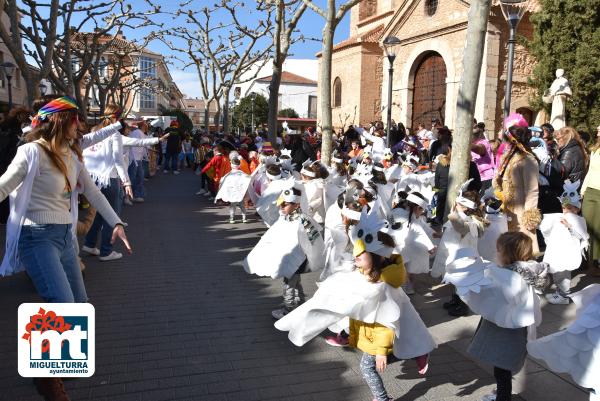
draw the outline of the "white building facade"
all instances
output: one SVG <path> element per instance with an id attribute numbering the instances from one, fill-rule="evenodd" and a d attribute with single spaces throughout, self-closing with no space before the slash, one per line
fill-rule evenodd
<path id="1" fill-rule="evenodd" d="M 278 110 L 291 109 L 295 110 L 300 118 L 316 118 L 317 110 L 317 82 L 289 72 L 283 71 L 278 98 Z M 256 79 L 248 89 L 248 93 L 256 93 L 262 95 L 268 99 L 269 97 L 269 85 L 271 81 L 271 75 Z"/>

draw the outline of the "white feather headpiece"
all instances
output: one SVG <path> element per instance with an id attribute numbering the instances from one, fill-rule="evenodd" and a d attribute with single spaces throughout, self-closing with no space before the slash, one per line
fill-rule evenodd
<path id="1" fill-rule="evenodd" d="M 570 180 L 565 180 L 563 187 L 563 192 L 559 198 L 562 205 L 571 205 L 580 209 L 581 207 L 581 197 L 578 191 L 580 185 L 580 181 L 571 182 Z"/>
<path id="2" fill-rule="evenodd" d="M 415 170 L 418 168 L 418 164 L 419 160 L 418 158 L 410 154 L 406 156 L 406 160 L 401 164 L 404 166 L 406 166 L 414 170 Z"/>
<path id="3" fill-rule="evenodd" d="M 458 195 L 456 199 L 456 203 L 469 209 L 473 210 L 477 209 L 477 207 L 476 203 L 471 200 L 464 197 L 464 192 L 466 192 L 470 183 L 474 180 L 470 179 L 461 185 L 461 186 L 459 190 Z"/>
<path id="4" fill-rule="evenodd" d="M 281 156 L 286 156 L 291 157 L 291 149 L 282 149 L 280 150 Z"/>
<path id="5" fill-rule="evenodd" d="M 283 203 L 300 203 L 301 196 L 294 194 L 293 188 L 300 190 L 300 184 L 298 184 L 293 180 L 289 180 L 287 184 L 277 200 L 275 205 L 279 206 Z"/>
<path id="6" fill-rule="evenodd" d="M 312 165 L 314 162 L 309 159 L 307 159 L 302 165 L 301 174 L 306 176 L 309 177 L 314 178 L 316 177 L 316 173 L 312 171 L 308 170 L 308 167 Z"/>
<path id="7" fill-rule="evenodd" d="M 385 245 L 378 238 L 378 232 L 385 228 L 385 221 L 379 218 L 378 214 L 373 208 L 371 213 L 367 213 L 366 206 L 361 213 L 360 219 L 357 225 L 353 226 L 350 232 L 350 238 L 354 246 L 353 255 L 357 256 L 366 251 L 372 253 L 385 257 L 390 257 L 394 249 Z"/>

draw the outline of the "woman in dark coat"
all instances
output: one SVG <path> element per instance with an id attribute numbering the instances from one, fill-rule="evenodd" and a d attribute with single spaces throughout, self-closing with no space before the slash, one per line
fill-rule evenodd
<path id="1" fill-rule="evenodd" d="M 584 144 L 576 130 L 570 127 L 564 127 L 559 130 L 554 132 L 554 136 L 557 142 L 559 154 L 557 158 L 561 169 L 563 180 L 569 179 L 572 183 L 578 180 L 582 183 L 589 163 L 589 157 Z"/>
<path id="2" fill-rule="evenodd" d="M 304 162 L 309 159 L 315 161 L 316 159 L 316 155 L 310 144 L 306 141 L 298 134 L 292 135 L 288 134 L 290 138 L 290 142 L 287 148 L 291 150 L 291 155 L 292 161 L 295 165 L 295 170 L 300 171 Z"/>
<path id="3" fill-rule="evenodd" d="M 446 215 L 446 209 L 445 211 L 449 179 L 449 172 L 452 149 L 451 142 L 446 147 L 446 153 L 441 155 L 435 170 L 434 186 L 437 190 L 437 198 L 436 215 L 435 220 L 436 224 L 443 225 Z M 468 187 L 468 191 L 480 191 L 482 187 L 479 171 L 476 164 L 471 160 L 469 167 L 469 179 L 473 179 L 472 180 Z"/>

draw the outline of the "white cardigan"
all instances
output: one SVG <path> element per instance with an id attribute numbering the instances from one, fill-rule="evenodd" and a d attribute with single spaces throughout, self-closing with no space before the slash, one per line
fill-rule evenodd
<path id="1" fill-rule="evenodd" d="M 20 262 L 18 252 L 18 246 L 20 235 L 30 200 L 35 177 L 39 174 L 40 148 L 36 143 L 28 143 L 18 148 L 18 158 L 24 156 L 27 161 L 27 173 L 23 179 L 10 194 L 10 214 L 7 222 L 6 237 L 6 251 L 0 269 L 0 276 L 6 276 L 24 270 Z M 74 239 L 76 235 L 76 224 L 78 220 L 78 193 L 83 193 L 90 202 L 112 227 L 121 221 L 108 202 L 91 180 L 88 172 L 85 167 L 73 153 L 73 160 L 76 170 L 77 184 L 72 192 L 70 202 L 70 209 L 72 225 L 72 232 Z"/>
<path id="2" fill-rule="evenodd" d="M 85 164 L 90 173 L 91 177 L 96 181 L 98 186 L 102 188 L 109 186 L 111 178 L 120 178 L 124 185 L 130 185 L 130 180 L 127 171 L 128 166 L 125 163 L 123 155 L 123 138 L 119 132 L 116 133 L 96 144 L 85 149 L 83 153 Z"/>

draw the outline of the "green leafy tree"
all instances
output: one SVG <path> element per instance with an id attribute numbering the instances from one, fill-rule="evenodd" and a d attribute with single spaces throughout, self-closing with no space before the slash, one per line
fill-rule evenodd
<path id="1" fill-rule="evenodd" d="M 246 96 L 240 100 L 239 104 L 233 108 L 233 126 L 242 128 L 245 127 L 250 127 L 252 123 L 252 100 L 250 96 Z M 268 117 L 268 100 L 263 96 L 257 93 L 254 103 L 254 123 L 255 127 L 267 123 Z"/>
<path id="2" fill-rule="evenodd" d="M 176 117 L 176 118 L 180 125 L 180 129 L 183 131 L 192 132 L 194 126 L 192 121 L 189 117 L 183 110 L 178 108 L 176 109 L 168 109 L 163 106 L 159 106 L 159 110 L 163 116 L 167 116 Z"/>
<path id="3" fill-rule="evenodd" d="M 556 69 L 561 68 L 565 70 L 565 76 L 570 80 L 573 96 L 567 103 L 567 124 L 593 133 L 600 120 L 600 0 L 540 0 L 541 10 L 532 15 L 531 20 L 534 25 L 533 39 L 527 43 L 528 49 L 538 62 L 529 83 L 537 89 L 537 95 L 531 105 L 550 111 L 550 105 L 543 103 L 542 96 L 554 81 Z"/>
<path id="4" fill-rule="evenodd" d="M 287 108 L 279 111 L 278 115 L 279 117 L 294 118 L 299 118 L 299 114 L 292 108 Z"/>

